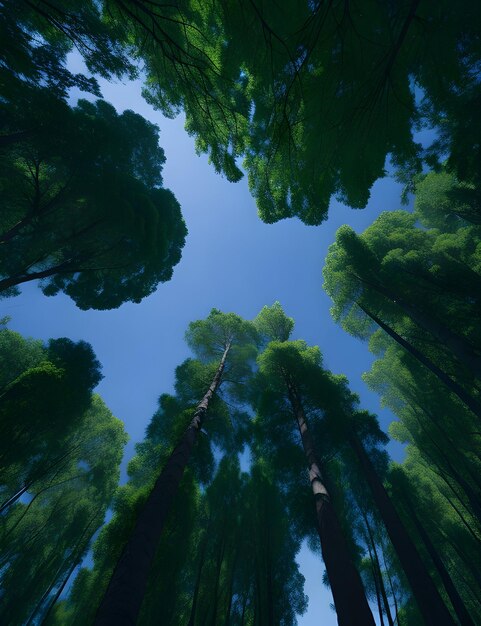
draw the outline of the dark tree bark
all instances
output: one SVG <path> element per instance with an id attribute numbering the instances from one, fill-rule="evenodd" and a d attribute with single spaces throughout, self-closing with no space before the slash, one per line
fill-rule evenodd
<path id="1" fill-rule="evenodd" d="M 436 568 L 459 621 L 462 626 L 475 626 L 464 603 L 457 590 L 452 579 L 439 554 L 432 542 L 426 530 L 417 516 L 413 507 L 407 497 L 404 498 L 410 516 L 420 536 L 422 541 Z"/>
<path id="2" fill-rule="evenodd" d="M 217 555 L 216 564 L 216 571 L 214 587 L 213 592 L 213 603 L 211 615 L 212 615 L 212 620 L 211 622 L 212 626 L 216 626 L 217 622 L 218 603 L 219 597 L 219 586 L 222 568 L 226 546 L 226 541 L 225 532 L 224 532 L 221 540 L 221 544 Z"/>
<path id="3" fill-rule="evenodd" d="M 374 557 L 373 566 L 377 576 L 380 592 L 385 609 L 386 616 L 389 626 L 394 626 L 394 622 L 391 615 L 390 608 L 382 574 L 379 558 L 377 553 L 375 541 L 371 527 L 367 516 L 365 512 L 362 512 L 368 534 Z"/>
<path id="4" fill-rule="evenodd" d="M 441 344 L 446 346 L 457 359 L 470 371 L 479 379 L 481 378 L 481 358 L 475 351 L 467 339 L 453 331 L 445 325 L 434 318 L 429 316 L 384 286 L 377 283 L 366 280 L 358 276 L 356 276 L 362 283 L 366 284 L 395 304 L 409 316 L 414 323 L 437 339 Z"/>
<path id="5" fill-rule="evenodd" d="M 228 626 L 230 625 L 232 606 L 233 595 L 234 581 L 239 553 L 237 544 L 235 550 L 228 590 L 228 602 L 225 619 L 224 626 Z"/>
<path id="6" fill-rule="evenodd" d="M 481 405 L 457 383 L 453 380 L 420 351 L 402 337 L 386 324 L 382 320 L 359 303 L 358 304 L 359 308 L 410 354 L 426 367 L 476 415 L 481 420 Z"/>
<path id="7" fill-rule="evenodd" d="M 98 514 L 96 512 L 90 519 L 77 543 L 74 548 L 70 557 L 74 557 L 67 572 L 49 604 L 47 609 L 40 622 L 40 626 L 47 623 L 47 620 L 53 608 L 57 602 L 75 569 L 80 563 L 85 553 L 93 533 L 84 539 L 95 520 L 97 520 L 97 527 L 102 523 L 98 518 Z M 37 612 L 54 587 L 56 579 L 45 593 L 35 609 L 26 625 L 28 626 L 36 616 Z"/>
<path id="8" fill-rule="evenodd" d="M 299 430 L 304 451 L 307 461 L 311 486 L 315 501 L 319 536 L 323 558 L 333 595 L 339 626 L 375 626 L 375 622 L 370 608 L 367 601 L 360 576 L 354 565 L 336 513 L 333 507 L 321 472 L 321 468 L 308 427 L 303 407 L 295 386 L 286 373 L 284 377 L 287 386 L 289 398 Z"/>
<path id="9" fill-rule="evenodd" d="M 226 361 L 231 346 L 228 342 L 215 375 L 208 390 L 197 407 L 193 417 L 179 444 L 175 447 L 138 516 L 135 526 L 114 570 L 108 587 L 99 608 L 94 622 L 95 626 L 135 626 L 146 589 L 150 567 L 158 545 L 165 522 L 191 454 L 197 434 L 201 428 L 210 403 L 220 385 Z"/>
<path id="10" fill-rule="evenodd" d="M 209 537 L 209 530 L 210 522 L 207 527 L 205 536 L 202 545 L 197 572 L 195 585 L 190 614 L 189 621 L 187 626 L 194 626 L 196 617 L 197 606 L 201 583 L 203 566 L 204 566 L 207 548 Z"/>
<path id="11" fill-rule="evenodd" d="M 362 444 L 355 433 L 350 433 L 349 442 L 356 455 L 388 534 L 411 587 L 414 597 L 427 626 L 438 626 L 442 624 L 446 626 L 455 626 L 455 622 L 451 616 L 427 570 L 422 559 L 407 532 L 399 516 Z"/>
<path id="12" fill-rule="evenodd" d="M 376 598 L 380 623 L 380 626 L 385 626 L 382 608 L 381 596 L 379 588 L 378 579 L 373 556 L 371 550 L 370 543 L 371 542 L 367 541 L 367 546 L 371 565 L 371 569 L 374 583 L 375 587 Z"/>

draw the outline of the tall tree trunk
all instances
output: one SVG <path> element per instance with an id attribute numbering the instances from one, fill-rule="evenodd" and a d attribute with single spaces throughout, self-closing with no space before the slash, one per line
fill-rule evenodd
<path id="1" fill-rule="evenodd" d="M 203 567 L 205 562 L 205 558 L 209 537 L 209 533 L 210 519 L 206 531 L 204 539 L 202 543 L 202 547 L 200 556 L 195 585 L 190 614 L 189 621 L 187 626 L 194 626 L 196 617 L 197 606 L 201 583 L 202 573 Z"/>
<path id="2" fill-rule="evenodd" d="M 391 594 L 393 598 L 395 613 L 395 622 L 396 626 L 401 626 L 401 623 L 399 619 L 399 615 L 397 599 L 393 585 L 392 579 L 389 573 L 389 569 L 386 566 L 386 561 L 384 553 L 383 546 L 381 545 L 385 567 L 385 571 L 386 571 L 389 583 Z"/>
<path id="3" fill-rule="evenodd" d="M 481 405 L 462 387 L 437 366 L 427 357 L 410 343 L 403 338 L 377 316 L 362 305 L 358 303 L 359 308 L 410 354 L 426 367 L 481 420 Z"/>
<path id="4" fill-rule="evenodd" d="M 367 541 L 367 546 L 371 565 L 371 569 L 375 590 L 379 616 L 380 626 L 385 626 L 384 623 L 381 598 L 379 587 L 378 580 L 370 545 L 369 541 Z"/>
<path id="5" fill-rule="evenodd" d="M 226 545 L 226 537 L 224 532 L 221 539 L 221 544 L 218 553 L 216 561 L 216 570 L 215 581 L 213 591 L 213 602 L 211 616 L 212 614 L 212 620 L 211 622 L 212 626 L 216 626 L 217 622 L 217 617 L 219 597 L 219 586 L 222 569 L 222 565 L 224 561 L 224 557 Z"/>
<path id="6" fill-rule="evenodd" d="M 426 568 L 421 557 L 406 530 L 361 442 L 355 433 L 350 433 L 349 442 L 357 457 L 391 541 L 411 587 L 415 599 L 427 626 L 456 626 L 452 618 Z"/>
<path id="7" fill-rule="evenodd" d="M 90 519 L 83 532 L 80 538 L 75 546 L 71 556 L 74 555 L 72 562 L 68 570 L 51 601 L 40 622 L 39 621 L 40 626 L 47 623 L 47 620 L 53 608 L 57 602 L 74 571 L 81 561 L 91 540 L 93 533 L 88 536 L 86 541 L 83 539 L 96 519 L 98 520 L 97 527 L 100 526 L 101 522 L 98 518 L 98 512 L 96 512 Z M 45 593 L 35 609 L 26 625 L 28 626 L 36 616 L 37 611 L 43 602 L 48 596 L 54 586 L 54 582 Z"/>
<path id="8" fill-rule="evenodd" d="M 197 434 L 201 428 L 210 403 L 220 385 L 227 357 L 231 346 L 230 341 L 226 346 L 218 367 L 208 390 L 195 410 L 193 417 L 179 444 L 175 447 L 138 516 L 135 526 L 114 570 L 108 587 L 99 608 L 94 622 L 95 626 L 135 626 L 147 585 L 149 572 L 161 535 L 163 527 L 192 451 Z"/>
<path id="9" fill-rule="evenodd" d="M 366 513 L 363 511 L 362 513 L 368 533 L 370 543 L 372 547 L 374 558 L 374 568 L 377 573 L 381 595 L 385 609 L 385 611 L 389 626 L 394 626 L 394 622 L 391 615 L 390 608 L 385 587 L 381 568 L 379 559 L 376 548 L 374 536 Z"/>
<path id="10" fill-rule="evenodd" d="M 242 608 L 241 621 L 241 626 L 244 626 L 246 610 L 247 606 L 248 596 L 248 591 L 244 597 Z"/>
<path id="11" fill-rule="evenodd" d="M 426 314 L 384 286 L 376 282 L 370 281 L 357 276 L 360 281 L 372 288 L 393 303 L 399 306 L 419 327 L 428 332 L 440 342 L 440 344 L 446 346 L 457 359 L 467 367 L 477 378 L 481 378 L 481 358 L 475 351 L 467 339 L 453 331 L 442 323 Z"/>
<path id="12" fill-rule="evenodd" d="M 234 549 L 235 551 L 232 566 L 228 589 L 228 603 L 226 612 L 226 616 L 224 626 L 228 626 L 230 625 L 232 606 L 233 595 L 234 581 L 236 569 L 239 553 L 238 547 L 237 543 Z"/>
<path id="13" fill-rule="evenodd" d="M 288 375 L 284 375 L 292 408 L 299 430 L 304 451 L 307 461 L 311 486 L 315 501 L 319 535 L 323 559 L 325 564 L 334 600 L 339 626 L 375 626 L 375 622 L 370 608 L 367 601 L 360 576 L 354 565 L 336 513 L 333 507 L 321 472 L 321 468 L 307 424 L 304 410 L 296 389 Z"/>
<path id="14" fill-rule="evenodd" d="M 464 603 L 457 590 L 452 579 L 439 554 L 432 542 L 426 530 L 417 516 L 409 498 L 405 494 L 404 499 L 410 516 L 438 572 L 461 626 L 475 626 Z"/>

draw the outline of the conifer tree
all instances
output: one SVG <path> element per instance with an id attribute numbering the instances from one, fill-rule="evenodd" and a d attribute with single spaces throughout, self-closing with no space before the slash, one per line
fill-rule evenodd
<path id="1" fill-rule="evenodd" d="M 190 422 L 165 464 L 137 518 L 134 529 L 121 554 L 98 612 L 95 623 L 99 625 L 132 623 L 137 617 L 145 591 L 150 566 L 166 519 L 190 456 L 197 436 L 202 427 L 212 401 L 216 396 L 226 374 L 244 376 L 248 370 L 245 363 L 254 356 L 252 351 L 255 332 L 251 325 L 232 313 L 226 314 L 214 309 L 206 319 L 191 323 L 186 335 L 187 342 L 200 358 L 213 365 L 212 376 L 193 412 Z"/>

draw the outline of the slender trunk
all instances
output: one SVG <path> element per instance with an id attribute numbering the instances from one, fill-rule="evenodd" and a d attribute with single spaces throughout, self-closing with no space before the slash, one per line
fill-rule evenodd
<path id="1" fill-rule="evenodd" d="M 355 433 L 350 433 L 349 442 L 357 457 L 375 502 L 397 555 L 406 575 L 416 601 L 427 626 L 438 626 L 442 624 L 446 626 L 456 626 L 424 564 L 415 546 L 406 530 L 362 444 Z"/>
<path id="2" fill-rule="evenodd" d="M 267 626 L 275 626 L 274 596 L 273 585 L 272 567 L 272 563 L 270 545 L 270 529 L 268 523 L 266 528 L 267 532 L 266 543 L 267 543 L 266 550 L 267 588 Z"/>
<path id="3" fill-rule="evenodd" d="M 300 433 L 302 444 L 307 461 L 311 486 L 315 501 L 318 526 L 318 530 L 323 558 L 330 584 L 336 610 L 339 626 L 374 626 L 375 622 L 367 601 L 360 576 L 354 565 L 336 513 L 333 507 L 321 472 L 321 468 L 307 424 L 302 404 L 295 388 L 288 376 L 284 375 L 292 408 Z"/>
<path id="4" fill-rule="evenodd" d="M 374 584 L 375 588 L 376 598 L 378 608 L 378 612 L 380 620 L 380 626 L 384 626 L 384 621 L 382 607 L 381 599 L 376 571 L 369 541 L 366 541 L 368 551 L 371 565 L 371 570 Z"/>
<path id="5" fill-rule="evenodd" d="M 410 343 L 403 338 L 390 327 L 386 324 L 378 317 L 363 306 L 358 303 L 359 308 L 378 325 L 393 339 L 428 369 L 451 391 L 481 420 L 481 405 L 467 392 L 459 384 L 453 380 L 443 371 L 438 367 L 427 357 Z"/>
<path id="6" fill-rule="evenodd" d="M 226 545 L 226 538 L 224 532 L 222 539 L 220 549 L 217 556 L 216 565 L 216 576 L 214 586 L 213 594 L 214 602 L 213 600 L 212 617 L 212 625 L 215 626 L 217 622 L 218 603 L 219 597 L 219 585 L 224 557 Z"/>
<path id="7" fill-rule="evenodd" d="M 385 564 L 385 568 L 387 575 L 389 583 L 391 594 L 393 598 L 395 613 L 395 622 L 396 626 L 400 626 L 399 613 L 398 609 L 398 605 L 394 588 L 391 576 L 390 576 L 388 568 L 386 567 L 386 563 L 384 555 L 384 550 L 383 553 L 383 559 Z"/>
<path id="8" fill-rule="evenodd" d="M 0 244 L 6 244 L 18 234 L 22 228 L 34 220 L 36 216 L 34 213 L 30 213 L 30 214 L 19 221 L 13 226 L 8 230 L 3 232 L 0 236 Z"/>
<path id="9" fill-rule="evenodd" d="M 190 615 L 188 625 L 186 626 L 194 626 L 195 622 L 197 606 L 198 598 L 200 590 L 202 573 L 203 568 L 205 561 L 205 557 L 208 543 L 209 535 L 209 524 L 208 524 L 205 536 L 203 541 L 202 546 L 196 578 L 196 580 L 192 602 Z"/>
<path id="10" fill-rule="evenodd" d="M 89 529 L 98 517 L 98 512 L 96 512 L 90 519 L 89 523 L 85 527 L 70 556 L 70 557 L 74 556 L 72 562 L 68 570 L 50 603 L 39 624 L 41 625 L 46 623 L 48 616 L 58 600 L 73 572 L 80 562 L 91 539 L 93 533 L 88 537 L 86 542 L 84 539 Z M 49 587 L 44 594 L 31 615 L 26 625 L 27 626 L 32 623 L 38 612 L 57 582 L 57 575 Z"/>
<path id="11" fill-rule="evenodd" d="M 50 464 L 46 470 L 42 471 L 39 475 L 25 483 L 25 485 L 12 496 L 8 500 L 4 501 L 0 507 L 0 514 L 2 514 L 5 510 L 9 508 L 36 482 L 41 478 L 45 476 L 58 464 L 72 453 L 73 449 L 70 449 L 69 451 L 60 456 L 57 460 Z"/>
<path id="12" fill-rule="evenodd" d="M 0 506 L 0 515 L 9 508 L 25 493 L 26 493 L 30 486 L 32 485 L 33 481 L 26 483 L 23 487 L 7 500 Z"/>
<path id="13" fill-rule="evenodd" d="M 235 553 L 232 565 L 232 569 L 229 583 L 228 592 L 228 603 L 226 612 L 226 616 L 224 626 L 229 626 L 231 618 L 232 603 L 233 597 L 234 580 L 239 553 L 236 545 L 235 549 Z"/>
<path id="14" fill-rule="evenodd" d="M 244 626 L 246 610 L 247 606 L 248 596 L 249 595 L 248 592 L 247 592 L 244 598 L 244 599 L 242 607 L 241 622 L 241 626 Z"/>
<path id="15" fill-rule="evenodd" d="M 220 385 L 227 357 L 231 346 L 230 341 L 226 346 L 215 375 L 208 390 L 197 407 L 190 424 L 178 445 L 175 447 L 138 516 L 135 526 L 114 570 L 108 587 L 99 608 L 94 622 L 95 626 L 134 626 L 139 613 L 147 584 L 150 567 L 158 545 L 166 518 L 169 512 L 187 464 L 198 432 L 201 428 L 210 403 Z"/>
<path id="16" fill-rule="evenodd" d="M 426 314 L 385 287 L 375 282 L 370 281 L 357 276 L 359 280 L 375 290 L 392 302 L 400 307 L 419 327 L 428 332 L 451 351 L 453 355 L 471 371 L 475 377 L 481 378 L 481 357 L 476 353 L 466 338 L 456 333 L 442 323 Z"/>
<path id="17" fill-rule="evenodd" d="M 404 500 L 407 506 L 411 518 L 436 568 L 459 621 L 462 626 L 475 626 L 475 625 L 468 612 L 466 607 L 455 586 L 452 579 L 431 539 L 417 516 L 413 507 L 407 496 L 405 496 Z"/>
<path id="18" fill-rule="evenodd" d="M 395 626 L 391 615 L 390 608 L 386 592 L 379 559 L 377 552 L 374 538 L 370 524 L 366 514 L 363 512 L 362 514 L 365 522 L 373 552 L 374 556 L 374 566 L 378 576 L 380 591 L 383 602 L 385 609 L 385 611 L 389 626 Z"/>

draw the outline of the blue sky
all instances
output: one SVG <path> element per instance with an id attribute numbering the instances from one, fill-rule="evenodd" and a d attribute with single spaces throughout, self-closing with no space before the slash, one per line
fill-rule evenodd
<path id="1" fill-rule="evenodd" d="M 161 127 L 160 142 L 165 151 L 164 185 L 173 191 L 180 203 L 189 232 L 181 260 L 170 282 L 159 286 L 156 292 L 138 304 L 126 304 L 114 311 L 81 311 L 64 295 L 46 298 L 34 283 L 25 285 L 20 296 L 1 301 L 1 315 L 11 315 L 11 328 L 29 336 L 44 339 L 63 336 L 90 342 L 103 366 L 104 378 L 97 389 L 115 415 L 123 420 L 131 438 L 126 451 L 126 459 L 132 456 L 134 443 L 141 439 L 161 393 L 172 391 L 175 367 L 190 354 L 183 338 L 188 322 L 206 316 L 212 307 L 235 312 L 249 319 L 253 318 L 264 305 L 279 300 L 287 313 L 296 320 L 294 336 L 320 346 L 326 367 L 348 376 L 352 389 L 360 395 L 362 406 L 377 413 L 385 431 L 393 417 L 389 411 L 380 409 L 378 396 L 370 392 L 361 379 L 362 373 L 369 369 L 372 359 L 366 345 L 348 335 L 332 322 L 329 313 L 330 301 L 322 289 L 322 265 L 338 226 L 348 223 L 360 233 L 383 211 L 400 209 L 400 186 L 390 179 L 380 180 L 374 185 L 368 207 L 362 211 L 349 209 L 333 200 L 327 222 L 318 227 L 306 226 L 294 218 L 268 226 L 260 221 L 245 178 L 240 183 L 230 183 L 215 173 L 205 157 L 195 155 L 193 139 L 184 131 L 182 119 L 168 120 L 155 111 L 140 97 L 140 82 L 111 84 L 99 80 L 105 98 L 119 110 L 132 109 Z M 304 546 L 298 558 L 310 600 L 308 612 L 299 619 L 299 626 L 334 626 L 337 622 L 329 604 L 333 600 L 322 586 L 323 563 Z M 394 442 L 388 448 L 395 459 L 401 459 L 402 447 Z M 75 71 L 81 71 L 78 58 L 71 55 L 70 66 Z"/>

